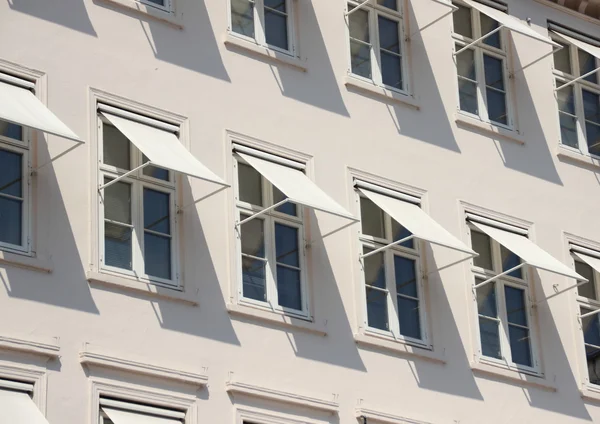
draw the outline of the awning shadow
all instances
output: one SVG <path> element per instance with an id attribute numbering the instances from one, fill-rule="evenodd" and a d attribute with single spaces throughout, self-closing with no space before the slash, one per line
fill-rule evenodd
<path id="1" fill-rule="evenodd" d="M 84 0 L 41 1 L 29 0 L 6 0 L 11 10 L 16 11 L 63 26 L 82 33 L 96 37 L 97 34 L 92 24 L 85 5 Z"/>

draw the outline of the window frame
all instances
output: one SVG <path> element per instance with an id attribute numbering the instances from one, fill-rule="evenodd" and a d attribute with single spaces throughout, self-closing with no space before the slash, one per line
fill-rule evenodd
<path id="1" fill-rule="evenodd" d="M 585 115 L 583 97 L 583 91 L 586 90 L 596 95 L 600 96 L 600 71 L 596 71 L 596 76 L 598 83 L 596 84 L 590 82 L 585 79 L 580 80 L 571 85 L 573 89 L 574 107 L 576 122 L 577 148 L 563 143 L 560 127 L 560 117 L 562 112 L 558 106 L 558 91 L 555 91 L 556 105 L 557 115 L 559 127 L 559 143 L 561 147 L 593 158 L 600 159 L 600 154 L 594 154 L 589 152 L 589 148 L 587 140 L 587 131 L 585 127 Z M 581 76 L 581 69 L 579 59 L 579 48 L 573 44 L 569 43 L 550 32 L 552 40 L 562 45 L 569 50 L 569 64 L 573 73 L 571 74 L 559 70 L 555 67 L 554 54 L 552 62 L 553 84 L 555 90 L 559 88 L 557 82 L 565 84 Z M 595 61 L 595 68 L 600 67 L 600 60 L 594 57 Z M 562 32 L 556 28 L 551 28 L 558 32 Z M 587 42 L 591 42 L 588 40 L 581 40 Z M 600 127 L 600 124 L 595 125 Z M 600 44 L 597 42 L 593 44 Z"/>
<path id="2" fill-rule="evenodd" d="M 308 225 L 306 225 L 307 212 L 304 205 L 296 204 L 297 217 L 279 212 L 274 209 L 254 219 L 263 220 L 265 251 L 265 273 L 266 285 L 265 289 L 266 299 L 261 301 L 243 296 L 243 276 L 242 259 L 241 228 L 237 227 L 235 231 L 236 243 L 236 266 L 237 283 L 236 287 L 237 303 L 243 305 L 274 312 L 283 315 L 306 320 L 312 320 L 312 312 L 310 306 L 310 296 L 308 284 L 308 273 L 306 248 L 308 237 Z M 300 284 L 302 300 L 302 310 L 296 310 L 278 305 L 278 297 L 276 273 L 276 257 L 275 226 L 276 222 L 298 229 L 298 250 L 300 270 Z M 241 222 L 241 215 L 252 215 L 259 212 L 273 204 L 273 184 L 260 173 L 263 206 L 255 205 L 240 200 L 240 189 L 238 177 L 238 171 L 240 163 L 250 166 L 233 151 L 232 155 L 233 159 L 234 203 L 235 213 L 234 218 L 236 223 Z"/>
<path id="3" fill-rule="evenodd" d="M 422 241 L 413 237 L 413 249 L 396 244 L 381 252 L 384 257 L 384 266 L 387 295 L 386 299 L 388 322 L 388 331 L 368 326 L 368 313 L 366 291 L 367 286 L 365 277 L 364 260 L 360 260 L 360 276 L 362 299 L 362 325 L 365 330 L 365 334 L 380 336 L 421 348 L 432 348 L 429 334 L 428 309 L 424 279 L 425 271 L 424 267 Z M 398 309 L 394 262 L 396 256 L 415 261 L 415 271 L 417 291 L 419 306 L 419 312 L 421 339 L 405 336 L 400 333 L 400 327 Z M 357 201 L 360 220 L 358 224 L 358 230 L 359 254 L 363 254 L 365 248 L 374 249 L 385 246 L 393 242 L 391 235 L 393 218 L 377 206 L 383 214 L 385 239 L 363 234 L 362 227 L 361 198 L 367 198 L 354 189 Z"/>
<path id="4" fill-rule="evenodd" d="M 263 0 L 247 0 L 254 4 L 253 11 L 254 33 L 254 37 L 247 36 L 234 31 L 233 28 L 231 0 L 227 0 L 228 28 L 228 33 L 232 36 L 245 40 L 270 50 L 290 56 L 297 57 L 296 15 L 296 0 L 285 0 L 287 13 L 287 28 L 288 48 L 284 49 L 267 43 L 266 38 L 265 8 Z"/>
<path id="5" fill-rule="evenodd" d="M 99 402 L 99 411 L 97 423 L 100 424 L 112 424 L 113 422 L 103 410 L 103 403 L 106 401 L 112 401 L 119 405 L 118 407 L 112 406 L 114 408 L 122 410 L 130 413 L 139 414 L 143 416 L 148 414 L 150 412 L 143 410 L 147 408 L 152 410 L 152 415 L 156 415 L 157 417 L 166 418 L 172 420 L 178 420 L 182 424 L 186 424 L 186 417 L 179 419 L 180 418 L 175 418 L 168 413 L 171 412 L 180 412 L 187 416 L 187 413 L 182 411 L 178 411 L 161 406 L 156 406 L 149 404 L 143 404 L 125 400 L 108 398 L 101 395 Z M 160 414 L 161 410 L 163 410 L 167 413 L 163 415 Z"/>
<path id="6" fill-rule="evenodd" d="M 140 3 L 148 7 L 150 7 L 158 9 L 165 12 L 172 13 L 173 11 L 173 4 L 175 0 L 164 0 L 165 5 L 160 5 L 151 1 L 147 0 L 136 0 Z"/>
<path id="7" fill-rule="evenodd" d="M 114 275 L 127 277 L 143 282 L 162 286 L 173 289 L 181 289 L 180 267 L 179 259 L 178 196 L 180 192 L 180 184 L 177 172 L 169 170 L 169 181 L 160 180 L 143 174 L 144 167 L 118 181 L 130 185 L 130 191 L 132 231 L 132 269 L 128 270 L 105 264 L 105 220 L 103 200 L 104 190 L 100 191 L 97 196 L 98 230 L 98 267 L 101 272 Z M 150 276 L 145 273 L 144 245 L 144 207 L 143 195 L 145 187 L 163 193 L 169 194 L 170 209 L 171 271 L 172 278 L 170 280 L 158 277 Z M 128 171 L 103 163 L 104 155 L 103 149 L 104 143 L 103 125 L 112 125 L 97 112 L 97 144 L 98 152 L 97 181 L 98 187 L 104 184 L 104 177 L 115 178 L 122 175 Z M 130 170 L 142 164 L 142 153 L 133 142 L 129 141 L 130 163 Z"/>
<path id="8" fill-rule="evenodd" d="M 467 221 L 467 231 L 470 245 L 472 249 L 472 231 L 488 236 L 490 244 L 493 271 L 475 265 L 472 259 L 470 268 L 473 280 L 473 293 L 476 346 L 476 357 L 479 362 L 505 367 L 520 372 L 539 376 L 541 372 L 538 342 L 537 338 L 538 334 L 533 306 L 531 273 L 526 265 L 520 268 L 522 278 L 518 278 L 508 275 L 503 276 L 490 283 L 495 285 L 496 306 L 499 324 L 499 339 L 502 358 L 495 358 L 483 355 L 479 322 L 479 310 L 477 302 L 477 291 L 474 287 L 478 279 L 486 280 L 496 276 L 503 272 L 502 267 L 501 247 L 500 243 L 480 231 Z M 524 295 L 529 336 L 532 366 L 513 363 L 510 342 L 509 325 L 506 307 L 505 287 L 517 288 L 524 291 Z"/>
<path id="9" fill-rule="evenodd" d="M 485 44 L 484 39 L 466 50 L 474 50 L 475 72 L 477 87 L 477 100 L 479 113 L 475 114 L 462 110 L 460 106 L 460 88 L 458 84 L 459 79 L 457 61 L 458 55 L 452 55 L 455 63 L 456 77 L 457 111 L 461 114 L 493 126 L 512 131 L 516 131 L 516 109 L 513 103 L 512 82 L 511 73 L 512 65 L 510 44 L 511 34 L 509 29 L 503 28 L 498 32 L 500 36 L 501 49 Z M 485 76 L 484 55 L 503 60 L 503 81 L 505 89 L 507 124 L 492 121 L 489 117 Z M 482 13 L 458 0 L 452 0 L 452 3 L 469 9 L 471 14 L 472 39 L 455 32 L 453 20 L 451 33 L 452 45 L 452 51 L 456 52 L 457 43 L 461 48 L 482 37 L 481 18 Z M 482 3 L 499 10 L 504 13 L 508 13 L 508 10 L 498 8 L 488 2 L 482 1 Z"/>
<path id="10" fill-rule="evenodd" d="M 408 26 L 405 15 L 405 0 L 397 0 L 397 10 L 390 9 L 376 3 L 376 2 L 363 5 L 360 10 L 365 10 L 368 14 L 369 36 L 371 46 L 370 51 L 371 75 L 370 79 L 352 72 L 351 36 L 350 35 L 350 24 L 348 16 L 346 14 L 346 37 L 348 57 L 348 68 L 347 73 L 350 78 L 354 78 L 372 85 L 404 95 L 410 96 L 412 91 L 411 84 L 409 61 L 409 55 L 407 49 L 410 44 L 406 39 L 406 29 Z M 379 16 L 397 22 L 399 35 L 402 79 L 403 85 L 402 89 L 397 88 L 383 83 L 383 74 L 381 64 L 381 50 L 379 32 Z M 346 13 L 352 10 L 349 6 L 358 7 L 362 2 L 359 0 L 346 0 Z M 365 43 L 357 39 L 357 42 L 364 44 Z"/>

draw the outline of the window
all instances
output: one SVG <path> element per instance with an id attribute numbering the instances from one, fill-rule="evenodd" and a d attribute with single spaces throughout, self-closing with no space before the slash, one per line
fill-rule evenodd
<path id="1" fill-rule="evenodd" d="M 138 403 L 128 402 L 107 398 L 100 398 L 100 407 L 99 424 L 143 423 L 154 424 L 183 424 L 185 420 L 185 413 L 178 410 L 152 406 Z"/>
<path id="2" fill-rule="evenodd" d="M 350 71 L 352 75 L 369 80 L 378 85 L 401 91 L 407 91 L 406 64 L 404 53 L 404 33 L 400 0 L 377 0 L 361 7 L 360 9 L 354 10 L 360 3 L 355 1 L 348 2 L 348 12 L 349 38 L 351 62 Z"/>
<path id="3" fill-rule="evenodd" d="M 288 202 L 236 227 L 240 241 L 241 267 L 241 284 L 239 289 L 240 299 L 245 303 L 268 307 L 283 312 L 304 317 L 308 315 L 308 304 L 306 292 L 305 251 L 303 217 L 304 211 L 302 206 Z M 236 155 L 237 185 L 236 201 L 238 222 L 242 222 L 257 213 L 286 199 L 282 192 L 240 157 Z"/>
<path id="4" fill-rule="evenodd" d="M 490 360 L 508 364 L 513 367 L 532 371 L 535 367 L 531 334 L 530 305 L 529 289 L 524 268 L 519 268 L 491 282 L 476 288 L 476 294 L 480 347 L 480 354 Z M 484 233 L 471 228 L 471 241 L 473 250 L 480 255 L 473 259 L 473 271 L 476 285 L 511 269 L 521 264 L 521 259 Z"/>
<path id="5" fill-rule="evenodd" d="M 33 399 L 34 384 L 11 380 L 0 379 L 0 411 L 2 411 L 2 419 L 8 422 L 17 422 L 35 424 L 49 424 L 37 406 Z"/>
<path id="6" fill-rule="evenodd" d="M 104 187 L 100 192 L 100 255 L 102 269 L 138 278 L 142 280 L 172 286 L 178 284 L 176 252 L 176 177 L 174 172 L 151 165 L 138 170 L 135 169 L 148 161 L 144 154 L 120 131 L 107 120 L 105 116 L 99 114 L 99 184 Z M 123 177 L 116 182 L 112 181 L 119 177 Z"/>
<path id="7" fill-rule="evenodd" d="M 463 112 L 486 122 L 490 122 L 497 125 L 508 127 L 512 125 L 509 110 L 507 68 L 507 37 L 504 29 L 495 32 L 469 48 L 463 49 L 468 45 L 500 27 L 498 22 L 474 9 L 467 7 L 460 3 L 454 2 L 459 9 L 453 13 L 453 34 L 455 45 L 455 57 L 457 69 L 459 100 L 459 109 Z"/>
<path id="8" fill-rule="evenodd" d="M 587 365 L 589 384 L 600 385 L 600 316 L 597 312 L 582 318 L 581 321 Z M 588 264 L 575 257 L 575 269 L 577 273 L 587 278 L 589 282 L 579 286 L 577 289 L 579 309 L 582 316 L 596 311 L 600 308 L 600 297 L 598 292 L 600 279 L 600 274 Z"/>
<path id="9" fill-rule="evenodd" d="M 29 144 L 25 127 L 0 120 L 0 247 L 4 250 L 12 250 L 22 252 L 28 252 L 30 243 L 29 238 L 29 178 L 30 173 L 29 154 Z"/>
<path id="10" fill-rule="evenodd" d="M 171 12 L 171 4 L 172 0 L 138 0 L 140 3 L 167 11 Z"/>
<path id="11" fill-rule="evenodd" d="M 230 17 L 231 21 L 230 28 L 233 33 L 251 39 L 258 44 L 289 53 L 294 51 L 292 16 L 293 9 L 292 0 L 230 0 Z"/>
<path id="12" fill-rule="evenodd" d="M 555 41 L 564 47 L 554 53 L 554 74 L 559 115 L 560 129 L 561 133 L 560 138 L 562 144 L 579 150 L 585 154 L 600 156 L 600 86 L 597 73 L 593 73 L 573 83 L 570 82 L 593 71 L 600 66 L 597 59 L 589 53 L 575 46 L 555 37 Z M 567 87 L 559 88 L 570 83 Z"/>
<path id="13" fill-rule="evenodd" d="M 366 326 L 372 331 L 423 344 L 426 338 L 425 326 L 423 322 L 423 293 L 418 243 L 413 239 L 362 258 L 366 299 Z M 360 196 L 361 222 L 360 240 L 364 256 L 395 241 L 399 241 L 411 235 L 406 229 L 393 219 L 368 198 Z"/>

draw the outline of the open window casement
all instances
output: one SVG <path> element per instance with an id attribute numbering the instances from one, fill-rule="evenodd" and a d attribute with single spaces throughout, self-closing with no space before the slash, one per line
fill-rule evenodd
<path id="1" fill-rule="evenodd" d="M 0 380 L 0 424 L 48 424 L 48 422 L 33 401 L 31 397 L 33 390 L 33 385 L 25 383 L 4 380 Z"/>
<path id="2" fill-rule="evenodd" d="M 574 245 L 571 245 L 571 252 L 577 259 L 591 267 L 595 272 L 600 273 L 600 252 Z M 597 308 L 585 313 L 580 315 L 580 320 L 594 315 L 600 314 L 600 308 Z M 588 281 L 585 281 L 572 288 L 578 287 L 580 285 Z"/>
<path id="3" fill-rule="evenodd" d="M 119 400 L 107 399 L 102 398 L 100 401 L 100 424 L 183 424 L 185 419 L 185 413 L 181 411 L 120 401 Z"/>
<path id="4" fill-rule="evenodd" d="M 356 181 L 355 184 L 359 192 L 369 199 L 385 212 L 393 219 L 411 233 L 411 235 L 382 247 L 361 255 L 362 259 L 388 249 L 396 245 L 404 243 L 415 238 L 467 254 L 472 257 L 478 254 L 450 233 L 421 209 L 419 205 L 409 200 L 404 200 L 398 197 L 393 197 L 382 192 L 384 189 L 372 184 L 361 181 Z"/>
<path id="5" fill-rule="evenodd" d="M 519 264 L 495 276 L 474 285 L 474 290 L 493 282 L 506 275 L 509 275 L 526 266 L 551 272 L 557 274 L 575 279 L 577 281 L 588 281 L 586 279 L 561 262 L 556 259 L 529 239 L 526 231 L 514 232 L 507 228 L 508 226 L 498 223 L 495 225 L 493 221 L 481 218 L 468 214 L 469 223 L 478 230 L 487 235 L 494 240 L 521 259 Z M 485 224 L 480 221 L 486 220 Z M 537 301 L 536 305 L 542 303 Z"/>
<path id="6" fill-rule="evenodd" d="M 226 187 L 230 186 L 211 171 L 188 151 L 181 143 L 176 134 L 178 127 L 146 117 L 105 105 L 99 105 L 100 114 L 113 125 L 148 158 L 148 161 L 120 176 L 100 186 L 99 191 L 148 166 L 153 166 L 166 169 Z"/>

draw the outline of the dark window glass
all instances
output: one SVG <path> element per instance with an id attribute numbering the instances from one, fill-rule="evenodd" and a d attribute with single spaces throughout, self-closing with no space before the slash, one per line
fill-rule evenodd
<path id="1" fill-rule="evenodd" d="M 105 256 L 104 261 L 106 265 L 128 270 L 132 270 L 132 239 L 133 231 L 131 217 L 131 185 L 120 181 L 106 187 L 103 191 L 104 199 L 105 233 Z M 105 184 L 111 181 L 111 178 L 105 178 Z"/>
<path id="2" fill-rule="evenodd" d="M 489 270 L 493 270 L 492 257 L 491 245 L 491 241 L 488 235 L 474 230 L 471 230 L 471 239 L 472 249 L 480 255 L 473 259 L 475 266 L 483 268 Z"/>
<path id="3" fill-rule="evenodd" d="M 554 56 L 554 69 L 564 72 L 568 74 L 572 74 L 571 63 L 570 50 L 569 46 L 559 42 L 563 47 L 561 50 L 555 51 Z"/>
<path id="4" fill-rule="evenodd" d="M 521 259 L 516 255 L 507 249 L 503 246 L 501 246 L 502 273 L 521 264 Z M 516 278 L 522 278 L 522 268 L 518 268 L 520 269 L 515 270 L 508 274 L 510 276 Z"/>
<path id="5" fill-rule="evenodd" d="M 369 199 L 362 197 L 360 198 L 361 210 L 361 216 L 362 234 L 380 238 L 385 238 L 384 213 L 378 206 Z"/>
<path id="6" fill-rule="evenodd" d="M 400 330 L 401 335 L 418 339 L 422 338 L 421 331 L 418 294 L 416 271 L 416 263 L 414 260 L 398 256 L 394 256 L 394 266 L 398 308 L 398 314 Z"/>
<path id="7" fill-rule="evenodd" d="M 594 275 L 594 270 L 587 264 L 579 261 L 575 261 L 575 269 L 578 274 L 586 278 L 588 282 L 577 287 L 579 295 L 590 299 L 597 300 L 597 290 Z"/>
<path id="8" fill-rule="evenodd" d="M 294 216 L 297 216 L 297 207 L 295 203 L 288 202 L 274 209 L 278 212 Z M 277 187 L 273 186 L 273 204 L 277 204 L 287 198 Z"/>
<path id="9" fill-rule="evenodd" d="M 350 42 L 351 56 L 351 65 L 352 73 L 367 78 L 371 78 L 371 48 L 369 32 L 369 15 L 367 11 L 361 9 L 349 15 Z M 348 10 L 352 10 L 351 6 Z"/>
<path id="10" fill-rule="evenodd" d="M 453 19 L 454 32 L 461 35 L 469 38 L 473 38 L 472 24 L 471 13 L 471 9 L 463 6 L 455 4 L 459 9 L 452 13 Z"/>
<path id="11" fill-rule="evenodd" d="M 23 140 L 23 127 L 19 125 L 0 120 L 0 135 L 5 137 L 12 138 L 18 140 Z"/>
<path id="12" fill-rule="evenodd" d="M 502 357 L 500 345 L 499 328 L 499 323 L 497 315 L 496 290 L 495 283 L 491 282 L 477 289 L 477 299 L 479 318 L 479 327 L 482 355 L 499 359 Z M 477 284 L 482 282 L 482 280 L 476 280 Z"/>
<path id="13" fill-rule="evenodd" d="M 392 241 L 398 241 L 412 235 L 412 233 L 398 223 L 392 219 Z M 411 239 L 399 245 L 408 248 L 414 249 L 414 239 Z"/>
<path id="14" fill-rule="evenodd" d="M 597 67 L 596 58 L 588 53 L 582 50 L 578 50 L 578 54 L 580 70 L 580 75 L 582 76 L 590 72 L 595 70 Z M 593 73 L 585 78 L 583 79 L 592 83 L 597 84 L 598 82 L 597 73 Z"/>
<path id="15" fill-rule="evenodd" d="M 480 13 L 481 29 L 482 36 L 489 33 L 498 28 L 499 25 L 498 22 L 484 14 Z M 483 41 L 483 43 L 489 46 L 494 47 L 498 49 L 502 49 L 501 42 L 501 30 L 486 37 Z"/>
<path id="16" fill-rule="evenodd" d="M 266 301 L 266 272 L 264 221 L 257 218 L 246 223 L 241 226 L 242 264 L 243 286 L 243 295 L 244 297 L 261 301 Z M 240 219 L 243 220 L 250 216 L 241 214 Z"/>
<path id="17" fill-rule="evenodd" d="M 364 271 L 366 286 L 367 309 L 368 321 L 368 325 L 373 328 L 384 330 L 389 330 L 388 320 L 387 299 L 388 293 L 386 287 L 385 277 L 384 258 L 383 253 L 378 253 L 364 259 Z M 365 255 L 372 249 L 364 248 Z"/>
<path id="18" fill-rule="evenodd" d="M 120 169 L 126 170 L 130 170 L 131 163 L 130 158 L 130 143 L 123 133 L 122 133 L 114 126 L 104 123 L 103 126 L 103 163 L 107 165 L 114 166 Z"/>
<path id="19" fill-rule="evenodd" d="M 287 19 L 288 19 L 285 0 L 267 0 L 265 3 L 265 8 L 264 12 L 265 16 L 265 32 L 267 44 L 287 50 L 289 49 L 288 42 L 288 26 Z"/>
<path id="20" fill-rule="evenodd" d="M 258 206 L 263 206 L 262 191 L 262 176 L 253 168 L 248 165 L 242 163 L 238 163 L 238 173 L 239 195 L 239 200 Z"/>
<path id="21" fill-rule="evenodd" d="M 511 350 L 512 361 L 517 364 L 528 366 L 532 366 L 532 360 L 530 344 L 530 332 L 528 328 L 525 294 L 524 290 L 508 286 L 504 286 L 509 334 L 509 339 Z"/>
<path id="22" fill-rule="evenodd" d="M 166 279 L 171 279 L 171 257 L 170 196 L 169 194 L 145 188 L 144 193 L 144 254 L 145 272 L 151 276 Z"/>
<path id="23" fill-rule="evenodd" d="M 166 169 L 154 166 L 155 165 L 149 165 L 142 169 L 144 175 L 157 179 L 165 181 L 169 181 L 169 171 Z M 150 161 L 144 154 L 142 159 L 143 163 Z"/>

